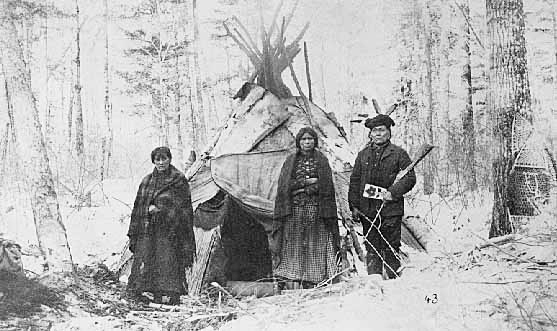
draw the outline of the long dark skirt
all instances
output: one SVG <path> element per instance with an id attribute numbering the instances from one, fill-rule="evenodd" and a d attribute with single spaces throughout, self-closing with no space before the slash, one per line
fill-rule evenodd
<path id="1" fill-rule="evenodd" d="M 155 230 L 150 233 L 141 235 L 137 240 L 131 272 L 128 282 L 128 291 L 134 292 L 138 294 L 145 292 L 168 294 L 181 294 L 185 293 L 185 273 L 184 258 L 180 256 L 180 252 L 175 242 L 175 238 L 171 238 L 168 233 Z"/>
<path id="2" fill-rule="evenodd" d="M 283 231 L 282 248 L 280 254 L 280 263 L 273 272 L 275 276 L 282 277 L 293 280 L 307 281 L 317 283 L 333 277 L 337 271 L 336 260 L 336 255 L 333 242 L 333 234 L 326 227 L 324 223 L 318 216 L 318 206 L 307 205 L 305 206 L 292 206 L 292 215 L 285 221 Z"/>

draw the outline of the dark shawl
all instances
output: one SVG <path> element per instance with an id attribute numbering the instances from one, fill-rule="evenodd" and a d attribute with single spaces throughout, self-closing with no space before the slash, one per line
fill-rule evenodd
<path id="1" fill-rule="evenodd" d="M 158 175 L 155 170 L 144 178 L 139 187 L 132 212 L 128 235 L 130 239 L 130 246 L 134 245 L 140 235 L 148 235 L 149 231 L 145 224 L 149 222 L 156 224 L 160 231 L 165 233 L 175 241 L 177 249 L 181 251 L 179 255 L 184 258 L 183 264 L 187 267 L 192 265 L 195 254 L 195 240 L 193 230 L 193 212 L 191 200 L 191 195 L 188 182 L 185 176 L 171 164 L 166 175 L 162 178 L 163 182 L 158 189 L 154 187 L 154 177 Z M 157 205 L 161 211 L 153 217 L 148 214 L 148 207 L 153 204 Z"/>
<path id="2" fill-rule="evenodd" d="M 338 219 L 335 192 L 331 168 L 327 159 L 320 151 L 314 149 L 314 154 L 317 164 L 319 195 L 319 203 L 318 210 L 320 219 L 324 222 L 328 230 L 334 234 L 335 247 L 338 248 L 340 244 L 340 239 L 338 225 Z M 278 182 L 277 194 L 275 200 L 273 223 L 273 232 L 280 232 L 284 219 L 291 215 L 291 199 L 290 188 L 291 178 L 296 159 L 300 152 L 296 151 L 288 156 L 282 167 Z"/>

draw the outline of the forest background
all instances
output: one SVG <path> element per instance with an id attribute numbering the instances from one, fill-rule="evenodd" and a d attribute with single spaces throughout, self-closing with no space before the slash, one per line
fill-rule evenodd
<path id="1" fill-rule="evenodd" d="M 227 34 L 223 22 L 238 26 L 235 16 L 257 41 L 261 10 L 267 27 L 280 1 L 205 0 L 75 1 L 9 1 L 16 9 L 15 26 L 25 68 L 30 74 L 32 95 L 37 109 L 56 192 L 73 206 L 90 205 L 91 193 L 108 179 L 128 179 L 135 184 L 151 167 L 149 151 L 158 145 L 168 145 L 174 152 L 174 163 L 183 170 L 193 150 L 199 155 L 205 144 L 228 118 L 235 104 L 232 97 L 253 72 L 249 59 Z M 398 1 L 294 1 L 281 2 L 284 15 L 296 9 L 286 39 L 292 39 L 309 22 L 303 41 L 307 44 L 314 102 L 336 116 L 345 129 L 353 150 L 358 150 L 368 141 L 363 125 L 352 120 L 375 115 L 374 98 L 383 109 L 395 103 L 399 105 L 393 114 L 396 122 L 393 140 L 413 154 L 422 143 L 429 142 L 439 147 L 417 170 L 421 180 L 414 193 L 464 197 L 467 193 L 492 189 L 493 119 L 487 108 L 487 79 L 489 68 L 489 48 L 485 1 Z M 534 132 L 529 140 L 556 154 L 557 40 L 556 3 L 541 0 L 524 2 L 526 54 Z M 1 179 L 4 192 L 25 190 L 19 185 L 25 176 L 15 152 L 25 158 L 25 151 L 17 151 L 13 117 L 19 110 L 13 106 L 4 69 L 5 87 L 0 95 Z M 294 68 L 303 83 L 307 77 L 303 57 L 301 53 L 294 61 Z M 293 86 L 289 75 L 283 75 L 286 85 Z"/>
<path id="2" fill-rule="evenodd" d="M 31 73 L 31 85 L 36 102 L 58 191 L 78 192 L 106 178 L 140 177 L 151 168 L 148 152 L 155 146 L 168 144 L 175 153 L 174 162 L 182 168 L 192 150 L 198 153 L 228 117 L 234 105 L 232 97 L 253 72 L 248 59 L 227 34 L 222 23 L 237 16 L 257 41 L 260 21 L 259 2 L 235 0 L 173 1 L 22 1 L 18 30 L 27 66 Z M 425 163 L 420 172 L 434 173 L 426 191 L 450 194 L 475 189 L 478 181 L 483 188 L 491 187 L 491 125 L 486 103 L 489 46 L 486 40 L 485 1 L 360 1 L 285 1 L 283 13 L 297 6 L 287 38 L 293 38 L 307 22 L 311 24 L 302 41 L 307 42 L 314 102 L 337 116 L 356 151 L 368 140 L 361 124 L 352 122 L 360 114 L 374 115 L 373 98 L 384 108 L 402 101 L 395 113 L 394 142 L 404 146 L 412 154 L 421 143 L 427 141 L 439 147 L 431 164 Z M 528 69 L 536 139 L 543 146 L 556 153 L 557 42 L 555 6 L 552 0 L 524 1 Z M 10 158 L 12 146 L 7 96 L 0 92 L 0 121 L 3 183 L 18 180 Z M 262 4 L 267 26 L 279 1 L 274 0 Z M 294 60 L 294 68 L 304 82 L 305 71 L 303 53 Z M 283 75 L 287 85 L 292 86 L 290 75 Z"/>

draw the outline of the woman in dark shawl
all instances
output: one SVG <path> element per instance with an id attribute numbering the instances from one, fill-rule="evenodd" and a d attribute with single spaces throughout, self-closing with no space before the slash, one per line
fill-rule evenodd
<path id="1" fill-rule="evenodd" d="M 303 127 L 296 136 L 296 152 L 288 156 L 282 167 L 279 179 L 274 211 L 273 232 L 274 242 L 271 246 L 275 264 L 274 275 L 279 278 L 301 282 L 303 286 L 307 287 L 328 279 L 332 279 L 337 271 L 336 257 L 339 247 L 339 233 L 335 193 L 330 165 L 326 157 L 316 149 L 319 140 L 316 133 L 311 127 Z"/>
<path id="2" fill-rule="evenodd" d="M 195 240 L 193 230 L 193 213 L 189 185 L 186 176 L 170 164 L 172 156 L 168 147 L 158 147 L 151 152 L 151 159 L 155 167 L 152 173 L 147 175 L 141 182 L 134 204 L 128 233 L 130 244 L 130 249 L 134 256 L 131 272 L 128 282 L 128 291 L 143 300 L 142 292 L 152 292 L 155 302 L 174 304 L 178 304 L 180 295 L 186 293 L 185 274 L 185 268 L 192 266 L 195 253 Z"/>

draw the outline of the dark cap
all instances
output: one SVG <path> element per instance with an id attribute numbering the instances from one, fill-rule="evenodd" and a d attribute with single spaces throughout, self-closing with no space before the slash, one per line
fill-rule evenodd
<path id="1" fill-rule="evenodd" d="M 389 130 L 391 126 L 395 126 L 395 124 L 393 120 L 387 115 L 381 114 L 378 115 L 372 118 L 367 119 L 365 122 L 365 126 L 371 130 L 371 129 L 375 127 L 385 125 Z"/>

